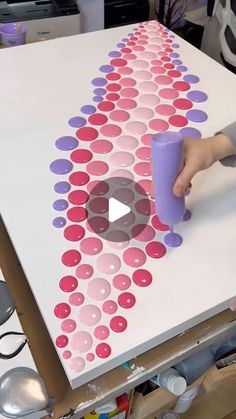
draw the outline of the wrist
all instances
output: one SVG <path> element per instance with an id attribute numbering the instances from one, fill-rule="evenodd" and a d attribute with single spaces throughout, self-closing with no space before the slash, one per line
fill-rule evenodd
<path id="1" fill-rule="evenodd" d="M 212 154 L 213 160 L 214 162 L 225 158 L 233 154 L 234 154 L 235 151 L 230 139 L 224 134 L 220 133 L 215 136 L 211 138 L 212 144 Z"/>

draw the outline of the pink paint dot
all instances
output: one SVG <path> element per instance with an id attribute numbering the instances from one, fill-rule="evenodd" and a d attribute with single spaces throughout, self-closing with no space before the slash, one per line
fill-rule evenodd
<path id="1" fill-rule="evenodd" d="M 119 80 L 121 76 L 120 75 L 120 74 L 113 72 L 111 73 L 106 74 L 106 79 L 110 81 L 114 81 Z"/>
<path id="2" fill-rule="evenodd" d="M 152 218 L 151 222 L 154 228 L 161 231 L 167 231 L 169 230 L 169 226 L 162 223 L 161 222 L 158 216 L 156 215 L 155 214 Z"/>
<path id="3" fill-rule="evenodd" d="M 127 167 L 133 164 L 134 160 L 134 158 L 132 154 L 126 151 L 117 151 L 111 155 L 109 161 L 110 159 L 111 164 L 118 167 Z"/>
<path id="4" fill-rule="evenodd" d="M 122 78 L 120 81 L 120 85 L 124 87 L 132 87 L 136 85 L 136 81 L 132 78 Z"/>
<path id="5" fill-rule="evenodd" d="M 78 129 L 76 133 L 77 138 L 82 141 L 91 141 L 97 138 L 98 134 L 98 132 L 95 128 L 89 127 L 83 127 L 79 129 Z"/>
<path id="6" fill-rule="evenodd" d="M 141 139 L 142 143 L 147 146 L 150 146 L 151 145 L 152 137 L 153 139 L 153 134 L 146 134 L 142 136 Z"/>
<path id="7" fill-rule="evenodd" d="M 123 254 L 123 259 L 125 263 L 129 266 L 134 267 L 138 267 L 143 265 L 146 261 L 146 256 L 144 252 L 140 249 L 138 248 L 132 247 L 130 248 L 125 250 Z"/>
<path id="8" fill-rule="evenodd" d="M 68 219 L 73 222 L 80 222 L 86 219 L 88 215 L 87 211 L 85 208 L 81 207 L 73 207 L 68 210 L 67 215 Z"/>
<path id="9" fill-rule="evenodd" d="M 115 106 L 113 102 L 105 101 L 101 101 L 103 102 L 100 102 L 97 106 L 100 111 L 108 112 L 113 110 Z"/>
<path id="10" fill-rule="evenodd" d="M 110 253 L 104 253 L 97 258 L 96 264 L 99 271 L 105 274 L 113 274 L 117 272 L 120 268 L 121 264 L 120 258 L 114 254 Z"/>
<path id="11" fill-rule="evenodd" d="M 89 174 L 96 176 L 101 176 L 107 173 L 109 169 L 108 164 L 102 161 L 93 161 L 89 163 L 88 163 L 86 167 L 86 171 L 87 170 Z"/>
<path id="12" fill-rule="evenodd" d="M 85 163 L 91 160 L 93 156 L 91 152 L 89 150 L 85 149 L 80 149 L 72 152 L 70 156 L 71 160 L 76 163 Z"/>
<path id="13" fill-rule="evenodd" d="M 86 356 L 86 360 L 89 362 L 93 362 L 95 358 L 94 354 L 92 353 L 88 353 Z"/>
<path id="14" fill-rule="evenodd" d="M 154 112 L 149 108 L 144 107 L 140 107 L 135 110 L 133 114 L 137 119 L 148 120 L 154 117 Z"/>
<path id="15" fill-rule="evenodd" d="M 132 235 L 135 239 L 140 241 L 143 242 L 147 242 L 151 240 L 155 237 L 155 233 L 154 229 L 150 226 L 148 225 L 144 226 L 143 224 L 137 224 L 132 230 Z"/>
<path id="16" fill-rule="evenodd" d="M 167 71 L 166 70 L 164 67 L 160 66 L 154 66 L 150 68 L 150 71 L 154 74 L 163 74 Z"/>
<path id="17" fill-rule="evenodd" d="M 140 82 L 138 86 L 140 90 L 142 90 L 144 92 L 152 93 L 156 91 L 158 87 L 157 84 L 151 81 L 143 81 L 141 82 Z"/>
<path id="18" fill-rule="evenodd" d="M 173 81 L 173 79 L 171 77 L 163 75 L 161 75 L 156 77 L 155 78 L 155 82 L 159 85 L 170 85 Z"/>
<path id="19" fill-rule="evenodd" d="M 123 274 L 117 274 L 113 279 L 113 285 L 116 289 L 121 290 L 126 290 L 130 287 L 131 283 L 131 281 L 129 277 L 127 275 Z"/>
<path id="20" fill-rule="evenodd" d="M 143 134 L 147 129 L 147 125 L 142 122 L 136 121 L 132 121 L 126 124 L 126 130 L 131 134 L 138 135 Z"/>
<path id="21" fill-rule="evenodd" d="M 171 78 L 176 78 L 181 77 L 181 72 L 176 70 L 171 70 L 167 72 L 168 76 L 173 77 Z"/>
<path id="22" fill-rule="evenodd" d="M 109 345 L 105 343 L 101 343 L 99 344 L 98 344 L 95 350 L 98 357 L 103 359 L 108 358 L 111 354 L 111 349 L 110 345 Z"/>
<path id="23" fill-rule="evenodd" d="M 115 93 L 109 93 L 106 95 L 106 99 L 109 101 L 116 101 L 120 98 L 119 94 Z"/>
<path id="24" fill-rule="evenodd" d="M 123 68 L 119 68 L 118 71 L 120 74 L 125 75 L 129 75 L 133 73 L 133 69 L 132 69 L 129 67 L 121 67 Z"/>
<path id="25" fill-rule="evenodd" d="M 79 357 L 74 357 L 76 358 L 71 359 L 70 363 L 70 367 L 72 371 L 72 372 L 77 373 L 82 372 L 85 367 L 85 362 L 83 358 Z"/>
<path id="26" fill-rule="evenodd" d="M 131 99 L 137 96 L 138 96 L 138 90 L 135 90 L 137 89 L 126 87 L 128 88 L 124 88 L 120 91 L 120 95 L 126 98 L 127 98 Z"/>
<path id="27" fill-rule="evenodd" d="M 149 43 L 145 40 L 138 40 L 137 43 L 141 45 L 146 45 Z"/>
<path id="28" fill-rule="evenodd" d="M 145 287 L 149 286 L 152 282 L 152 276 L 150 272 L 144 269 L 139 269 L 134 272 L 132 277 L 133 281 L 137 286 L 141 287 Z"/>
<path id="29" fill-rule="evenodd" d="M 177 109 L 186 110 L 191 109 L 193 105 L 191 101 L 187 99 L 181 98 L 183 99 L 176 99 L 173 103 L 173 104 Z"/>
<path id="30" fill-rule="evenodd" d="M 114 58 L 116 59 L 112 59 L 110 62 L 111 66 L 116 67 L 123 67 L 127 65 L 127 61 L 121 58 Z"/>
<path id="31" fill-rule="evenodd" d="M 76 278 L 68 275 L 69 276 L 66 276 L 62 277 L 59 283 L 60 288 L 65 292 L 70 292 L 74 291 L 77 287 L 78 286 L 78 282 Z"/>
<path id="32" fill-rule="evenodd" d="M 107 85 L 106 88 L 108 91 L 113 92 L 118 92 L 121 88 L 120 84 L 116 83 L 111 83 Z"/>
<path id="33" fill-rule="evenodd" d="M 151 174 L 151 167 L 150 163 L 144 162 L 140 162 L 136 164 L 135 163 L 134 169 L 135 173 L 141 176 L 150 176 Z"/>
<path id="34" fill-rule="evenodd" d="M 135 208 L 138 213 L 144 215 L 150 215 L 154 213 L 155 211 L 155 206 L 153 201 L 148 199 L 141 199 L 137 201 L 135 205 Z"/>
<path id="35" fill-rule="evenodd" d="M 131 53 L 132 50 L 129 48 L 122 48 L 121 51 L 123 53 Z"/>
<path id="36" fill-rule="evenodd" d="M 145 48 L 144 47 L 139 45 L 135 45 L 134 47 L 133 45 L 133 49 L 132 47 L 133 51 L 134 51 L 137 52 L 135 51 L 140 52 L 145 50 Z"/>
<path id="37" fill-rule="evenodd" d="M 101 317 L 101 313 L 100 309 L 96 306 L 91 304 L 84 306 L 80 309 L 79 315 L 79 319 L 81 323 L 86 325 L 88 326 L 92 326 L 96 324 L 100 321 Z"/>
<path id="38" fill-rule="evenodd" d="M 129 113 L 123 110 L 115 110 L 110 113 L 110 119 L 114 121 L 121 122 L 127 121 L 130 117 Z"/>
<path id="39" fill-rule="evenodd" d="M 108 210 L 108 204 L 109 202 L 107 198 L 101 197 L 97 197 L 99 198 L 95 198 L 90 201 L 89 206 L 90 210 L 94 212 L 95 213 L 102 214 L 107 212 Z"/>
<path id="40" fill-rule="evenodd" d="M 160 45 L 150 44 L 148 48 L 152 51 L 156 52 L 156 53 L 160 51 L 161 48 Z"/>
<path id="41" fill-rule="evenodd" d="M 102 181 L 93 181 L 89 183 L 87 187 L 88 192 L 92 194 L 92 195 L 99 196 L 103 195 L 107 193 L 109 189 L 109 187 L 107 183 Z"/>
<path id="42" fill-rule="evenodd" d="M 103 340 L 107 339 L 110 333 L 108 327 L 104 326 L 105 325 L 100 325 L 95 328 L 94 334 L 95 338 L 99 340 Z"/>
<path id="43" fill-rule="evenodd" d="M 89 255 L 95 255 L 101 252 L 103 245 L 101 240 L 95 237 L 87 237 L 80 242 L 80 249 L 84 254 Z"/>
<path id="44" fill-rule="evenodd" d="M 84 295 L 80 292 L 76 292 L 76 293 L 71 294 L 69 298 L 69 302 L 74 306 L 79 306 L 83 304 L 85 299 Z"/>
<path id="45" fill-rule="evenodd" d="M 101 301 L 105 299 L 109 296 L 111 291 L 111 287 L 108 281 L 102 278 L 96 278 L 89 282 L 87 289 L 87 292 L 90 298 L 91 298 L 95 300 Z"/>
<path id="46" fill-rule="evenodd" d="M 156 55 L 154 52 L 149 51 L 145 51 L 143 52 L 138 56 L 142 59 L 147 60 L 149 60 L 147 61 L 155 59 Z"/>
<path id="47" fill-rule="evenodd" d="M 139 99 L 139 103 L 146 106 L 152 107 L 157 105 L 160 101 L 159 97 L 157 95 L 153 94 L 142 94 L 144 95 L 140 95 Z"/>
<path id="48" fill-rule="evenodd" d="M 170 63 L 166 63 L 163 65 L 166 69 L 171 70 L 169 69 L 173 69 L 176 67 L 172 64 Z"/>
<path id="49" fill-rule="evenodd" d="M 161 119 L 154 119 L 149 122 L 149 127 L 155 131 L 162 132 L 168 130 L 169 126 L 169 124 L 165 121 Z"/>
<path id="50" fill-rule="evenodd" d="M 112 318 L 110 322 L 110 326 L 113 331 L 117 333 L 121 333 L 125 331 L 127 327 L 127 321 L 124 317 L 120 316 L 116 316 Z"/>
<path id="51" fill-rule="evenodd" d="M 141 179 L 143 180 L 138 181 L 135 186 L 136 191 L 141 195 L 146 196 L 151 196 L 153 191 L 153 187 L 152 182 L 151 180 Z"/>
<path id="52" fill-rule="evenodd" d="M 62 355 L 64 359 L 69 359 L 71 356 L 72 355 L 70 351 L 66 350 L 67 351 L 64 351 Z"/>
<path id="53" fill-rule="evenodd" d="M 89 177 L 87 173 L 81 171 L 77 171 L 77 172 L 72 173 L 69 178 L 70 183 L 76 186 L 82 186 L 89 182 Z M 68 195 L 70 197 L 72 193 Z M 83 192 L 82 190 L 81 192 Z"/>
<path id="54" fill-rule="evenodd" d="M 173 88 L 179 91 L 186 91 L 190 89 L 190 84 L 186 82 L 182 81 L 178 81 L 173 84 Z"/>
<path id="55" fill-rule="evenodd" d="M 123 178 L 122 181 L 124 186 L 128 184 L 130 184 L 131 180 L 134 178 L 132 172 L 129 171 L 125 169 L 118 169 L 111 172 L 110 176 L 116 178 Z"/>
<path id="56" fill-rule="evenodd" d="M 86 352 L 91 348 L 93 341 L 91 336 L 88 332 L 82 331 L 74 334 L 71 340 L 71 345 L 72 349 L 77 351 L 82 352 L 80 353 Z"/>
<path id="57" fill-rule="evenodd" d="M 166 247 L 160 242 L 151 242 L 147 244 L 146 248 L 146 252 L 150 257 L 155 258 L 159 258 L 163 257 L 166 253 Z"/>
<path id="58" fill-rule="evenodd" d="M 88 192 L 86 192 L 82 190 L 75 190 L 71 192 L 70 192 L 68 196 L 68 201 L 74 205 L 81 205 L 87 202 L 89 197 L 87 193 Z"/>
<path id="59" fill-rule="evenodd" d="M 136 303 L 136 299 L 134 295 L 132 293 L 126 292 L 121 294 L 120 294 L 118 298 L 118 304 L 123 308 L 128 309 L 132 308 L 135 304 Z"/>
<path id="60" fill-rule="evenodd" d="M 63 335 L 61 335 L 57 337 L 56 340 L 56 346 L 60 348 L 62 348 L 66 347 L 69 341 L 67 336 Z"/>
<path id="61" fill-rule="evenodd" d="M 66 227 L 64 231 L 64 237 L 69 241 L 77 241 L 81 240 L 84 236 L 85 235 L 85 231 L 83 227 L 79 225 L 71 225 L 67 227 Z"/>
<path id="62" fill-rule="evenodd" d="M 93 274 L 94 271 L 92 266 L 88 264 L 80 264 L 76 269 L 76 276 L 80 279 L 86 280 L 90 278 Z"/>
<path id="63" fill-rule="evenodd" d="M 91 150 L 96 153 L 101 154 L 106 154 L 110 152 L 113 148 L 113 146 L 111 142 L 106 140 L 96 140 L 91 143 Z"/>
<path id="64" fill-rule="evenodd" d="M 174 107 L 170 105 L 163 104 L 159 104 L 161 105 L 158 105 L 155 109 L 156 112 L 161 115 L 166 116 L 170 116 L 174 114 L 176 113 L 174 112 L 176 112 Z"/>
<path id="65" fill-rule="evenodd" d="M 104 125 L 100 130 L 101 134 L 102 134 L 107 137 L 116 137 L 120 135 L 121 133 L 121 128 L 119 126 L 111 124 L 106 124 L 108 125 Z"/>
<path id="66" fill-rule="evenodd" d="M 149 80 L 152 78 L 152 74 L 149 71 L 145 70 L 136 70 L 134 73 L 134 75 L 135 79 L 140 80 L 148 81 Z"/>
<path id="67" fill-rule="evenodd" d="M 108 230 L 109 226 L 109 222 L 106 218 L 98 216 L 96 216 L 89 219 L 86 225 L 88 230 L 97 234 L 102 233 Z"/>
<path id="68" fill-rule="evenodd" d="M 128 110 L 133 109 L 137 106 L 137 103 L 132 99 L 120 99 L 117 103 L 117 105 L 119 108 Z"/>
<path id="69" fill-rule="evenodd" d="M 162 66 L 162 64 L 163 64 L 161 60 L 155 59 L 151 61 L 151 64 L 154 66 Z"/>
<path id="70" fill-rule="evenodd" d="M 142 160 L 150 161 L 151 155 L 151 151 L 150 147 L 141 147 L 137 149 L 135 153 L 136 157 L 137 157 Z"/>
<path id="71" fill-rule="evenodd" d="M 149 67 L 149 63 L 147 61 L 143 60 L 134 60 L 131 64 L 131 66 L 137 69 L 147 69 Z"/>
<path id="72" fill-rule="evenodd" d="M 70 319 L 67 319 L 63 321 L 61 325 L 61 328 L 63 332 L 69 333 L 73 332 L 76 328 L 76 322 L 74 320 Z"/>
<path id="73" fill-rule="evenodd" d="M 117 311 L 118 307 L 116 302 L 111 300 L 106 300 L 108 301 L 104 302 L 102 308 L 104 313 L 109 314 L 113 314 Z"/>
<path id="74" fill-rule="evenodd" d="M 136 148 L 138 144 L 138 140 L 134 137 L 125 135 L 120 137 L 116 140 L 116 145 L 121 148 L 129 150 L 132 150 Z"/>
<path id="75" fill-rule="evenodd" d="M 66 266 L 70 267 L 78 265 L 81 259 L 81 254 L 76 250 L 72 249 L 67 251 L 63 254 L 61 259 L 63 264 Z"/>
<path id="76" fill-rule="evenodd" d="M 187 125 L 188 123 L 188 121 L 184 116 L 180 115 L 174 115 L 169 118 L 169 123 L 174 126 L 179 127 L 183 127 Z"/>
<path id="77" fill-rule="evenodd" d="M 70 315 L 71 311 L 70 306 L 68 304 L 64 303 L 60 303 L 55 306 L 54 311 L 55 316 L 59 318 L 66 318 Z"/>
<path id="78" fill-rule="evenodd" d="M 96 113 L 91 115 L 90 115 L 88 119 L 88 122 L 92 125 L 102 125 L 106 123 L 107 121 L 107 116 L 102 114 L 97 113 L 96 115 Z"/>
<path id="79" fill-rule="evenodd" d="M 128 246 L 129 242 L 129 237 L 125 232 L 118 230 L 114 230 L 109 233 L 108 233 L 106 237 L 107 243 L 111 248 L 121 250 L 119 249 L 123 249 Z"/>
<path id="80" fill-rule="evenodd" d="M 164 88 L 159 91 L 159 96 L 164 99 L 176 99 L 179 95 L 178 91 L 174 89 L 170 88 Z"/>

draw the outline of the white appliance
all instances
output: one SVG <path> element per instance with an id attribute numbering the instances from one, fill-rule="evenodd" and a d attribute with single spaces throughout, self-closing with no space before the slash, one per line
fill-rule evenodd
<path id="1" fill-rule="evenodd" d="M 105 10 L 104 0 L 77 0 L 77 3 L 79 7 L 81 14 L 81 31 L 82 33 L 105 29 L 104 28 L 104 8 Z"/>

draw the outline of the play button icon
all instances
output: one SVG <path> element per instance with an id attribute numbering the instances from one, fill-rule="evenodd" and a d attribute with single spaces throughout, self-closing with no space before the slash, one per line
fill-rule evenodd
<path id="1" fill-rule="evenodd" d="M 116 243 L 129 242 L 131 239 L 140 238 L 141 241 L 142 234 L 146 227 L 149 221 L 150 215 L 155 212 L 154 205 L 148 194 L 140 184 L 140 182 L 135 182 L 129 178 L 123 177 L 112 177 L 108 179 L 100 181 L 93 181 L 89 187 L 89 198 L 86 204 L 87 222 L 87 227 L 89 231 L 98 235 L 109 242 L 118 242 Z"/>

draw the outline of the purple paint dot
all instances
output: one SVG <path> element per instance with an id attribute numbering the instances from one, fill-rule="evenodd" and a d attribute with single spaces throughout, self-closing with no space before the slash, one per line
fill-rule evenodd
<path id="1" fill-rule="evenodd" d="M 198 83 L 200 79 L 199 78 L 199 77 L 195 75 L 189 74 L 190 75 L 185 75 L 184 78 L 185 81 L 189 83 L 194 83 L 192 84 Z"/>
<path id="2" fill-rule="evenodd" d="M 112 51 L 108 53 L 109 57 L 113 58 L 117 58 L 121 56 L 122 54 L 118 51 Z"/>
<path id="3" fill-rule="evenodd" d="M 184 222 L 186 222 L 190 220 L 192 215 L 190 210 L 187 209 L 185 212 L 183 219 Z"/>
<path id="4" fill-rule="evenodd" d="M 63 136 L 65 137 L 61 137 L 56 140 L 55 145 L 58 149 L 65 151 L 73 150 L 74 149 L 78 146 L 79 142 L 78 141 L 75 137 L 69 136 Z"/>
<path id="5" fill-rule="evenodd" d="M 113 71 L 114 69 L 115 68 L 110 65 L 103 65 L 101 66 L 100 66 L 99 70 L 104 73 L 109 73 Z"/>
<path id="6" fill-rule="evenodd" d="M 164 241 L 167 246 L 172 247 L 178 247 L 182 244 L 183 240 L 181 236 L 179 234 L 175 233 L 169 233 L 164 237 Z"/>
<path id="7" fill-rule="evenodd" d="M 64 194 L 70 191 L 71 187 L 71 185 L 67 182 L 62 181 L 57 183 L 54 186 L 55 193 L 56 192 L 60 194 Z"/>
<path id="8" fill-rule="evenodd" d="M 203 102 L 207 100 L 208 98 L 207 94 L 201 91 L 190 91 L 189 93 L 188 91 L 187 98 L 190 100 L 194 102 Z"/>
<path id="9" fill-rule="evenodd" d="M 178 59 L 175 59 L 171 62 L 175 65 L 181 65 L 182 63 L 182 61 Z"/>
<path id="10" fill-rule="evenodd" d="M 201 132 L 198 130 L 194 128 L 190 127 L 185 127 L 180 130 L 180 133 L 185 137 L 190 137 L 201 138 Z"/>
<path id="11" fill-rule="evenodd" d="M 103 101 L 103 97 L 101 96 L 94 96 L 93 99 L 93 101 L 98 103 Z"/>
<path id="12" fill-rule="evenodd" d="M 189 69 L 185 66 L 181 65 L 179 67 L 178 65 L 176 69 L 181 72 L 184 72 L 188 70 Z"/>
<path id="13" fill-rule="evenodd" d="M 81 107 L 81 111 L 82 113 L 90 115 L 91 114 L 95 113 L 96 109 L 94 106 L 90 105 L 85 105 Z"/>
<path id="14" fill-rule="evenodd" d="M 178 58 L 179 56 L 179 54 L 175 53 L 170 53 L 170 57 L 173 58 Z"/>
<path id="15" fill-rule="evenodd" d="M 134 35 L 133 33 L 132 33 L 128 33 L 127 37 L 128 36 L 130 37 Z"/>
<path id="16" fill-rule="evenodd" d="M 172 44 L 172 48 L 177 49 L 175 48 L 179 48 L 179 44 Z"/>
<path id="17" fill-rule="evenodd" d="M 85 118 L 76 116 L 77 117 L 72 117 L 68 122 L 69 126 L 70 126 L 74 128 L 78 128 L 83 127 L 86 123 L 86 122 Z"/>
<path id="18" fill-rule="evenodd" d="M 106 79 L 102 78 L 103 77 L 99 77 L 97 78 L 96 78 L 92 80 L 92 84 L 95 86 L 100 86 L 98 87 L 102 86 L 105 86 L 107 83 Z"/>
<path id="19" fill-rule="evenodd" d="M 174 39 L 176 37 L 173 35 L 169 35 L 169 39 L 170 38 Z"/>
<path id="20" fill-rule="evenodd" d="M 206 112 L 199 110 L 191 110 L 187 112 L 186 116 L 188 119 L 189 120 L 193 122 L 202 122 L 206 121 L 208 117 L 206 113 Z"/>
<path id="21" fill-rule="evenodd" d="M 50 165 L 50 170 L 54 173 L 60 175 L 66 174 L 70 172 L 73 168 L 73 164 L 68 160 L 64 159 L 56 159 L 58 160 L 54 160 Z"/>
<path id="22" fill-rule="evenodd" d="M 130 40 L 127 38 L 123 38 L 122 41 L 124 42 L 128 42 Z M 125 46 L 124 43 L 123 45 Z M 123 46 L 122 45 L 122 47 L 123 47 Z"/>
<path id="23" fill-rule="evenodd" d="M 54 219 L 52 223 L 53 223 L 53 226 L 57 228 L 61 228 L 65 226 L 66 222 L 65 218 L 61 217 L 58 217 Z"/>
<path id="24" fill-rule="evenodd" d="M 119 48 L 124 48 L 125 46 L 125 44 L 123 43 L 118 43 L 117 46 Z M 127 40 L 126 43 L 128 40 L 127 38 Z"/>
<path id="25" fill-rule="evenodd" d="M 63 211 L 68 208 L 68 202 L 66 200 L 60 199 L 55 201 L 54 200 L 53 207 L 54 209 L 58 211 Z"/>
<path id="26" fill-rule="evenodd" d="M 100 96 L 104 95 L 105 93 L 106 95 L 106 90 L 102 88 L 95 88 L 97 89 L 93 89 L 95 90 L 93 91 L 95 95 Z"/>

